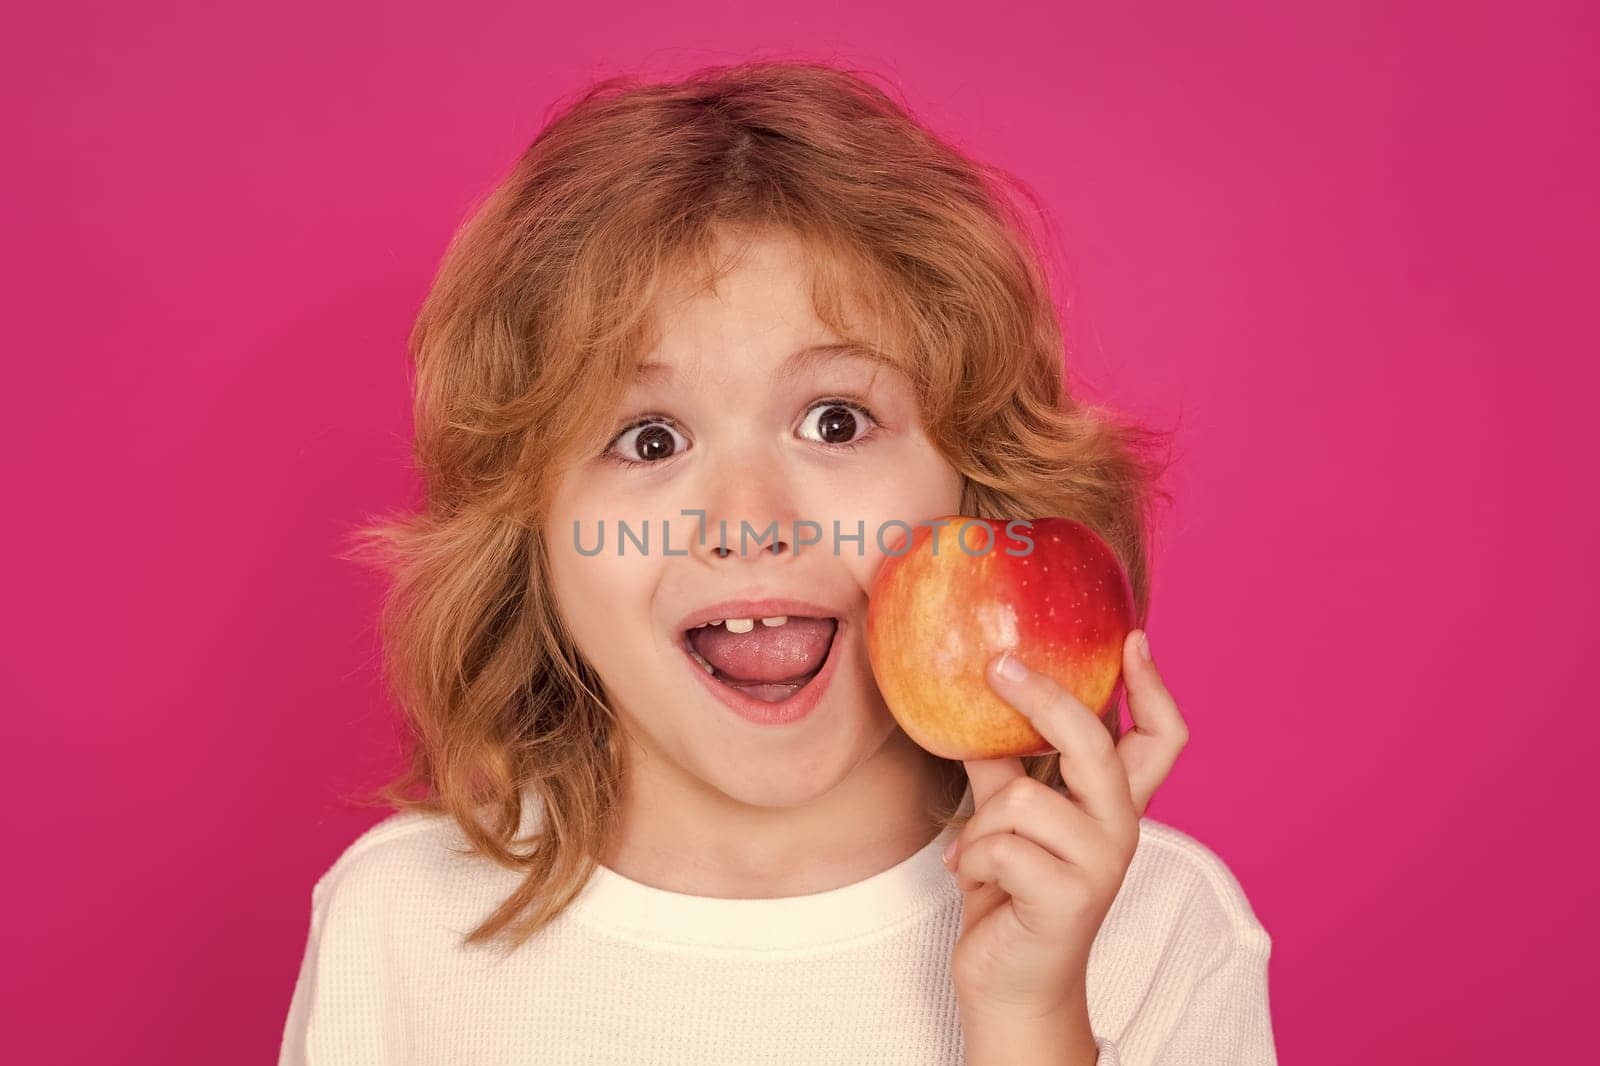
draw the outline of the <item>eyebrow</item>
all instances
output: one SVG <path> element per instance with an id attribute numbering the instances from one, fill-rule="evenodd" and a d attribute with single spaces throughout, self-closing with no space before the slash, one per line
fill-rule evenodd
<path id="1" fill-rule="evenodd" d="M 887 355 L 861 342 L 841 342 L 810 346 L 799 350 L 786 357 L 773 374 L 780 380 L 787 380 L 797 376 L 816 364 L 832 359 L 847 358 L 863 359 L 887 367 L 893 366 Z M 639 363 L 635 369 L 639 376 L 649 378 L 672 378 L 675 373 L 674 367 L 667 363 L 652 360 Z"/>

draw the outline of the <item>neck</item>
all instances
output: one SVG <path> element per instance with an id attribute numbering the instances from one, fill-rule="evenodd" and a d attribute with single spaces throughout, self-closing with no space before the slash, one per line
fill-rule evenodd
<path id="1" fill-rule="evenodd" d="M 967 779 L 962 763 L 932 756 L 894 726 L 881 747 L 828 791 L 800 802 L 760 805 L 737 800 L 676 766 L 660 751 L 630 762 L 620 820 L 599 861 L 614 871 L 639 883 L 679 893 L 722 898 L 769 898 L 813 894 L 852 884 L 898 864 L 929 843 L 941 828 L 935 812 L 959 799 Z M 653 772 L 635 772 L 640 767 L 654 767 Z"/>

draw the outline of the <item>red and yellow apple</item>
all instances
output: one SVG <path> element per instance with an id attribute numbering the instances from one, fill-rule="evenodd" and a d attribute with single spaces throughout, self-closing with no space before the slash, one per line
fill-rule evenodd
<path id="1" fill-rule="evenodd" d="M 1114 705 L 1120 690 L 1123 645 L 1136 620 L 1129 580 L 1111 547 L 1087 525 L 1063 517 L 997 520 L 951 515 L 919 526 L 887 554 L 871 584 L 867 620 L 867 646 L 871 667 L 888 709 L 907 734 L 925 750 L 948 759 L 980 759 L 1043 754 L 1056 750 L 1027 719 L 990 688 L 985 671 L 990 658 L 1012 650 L 1029 668 L 1049 676 L 1098 716 Z"/>

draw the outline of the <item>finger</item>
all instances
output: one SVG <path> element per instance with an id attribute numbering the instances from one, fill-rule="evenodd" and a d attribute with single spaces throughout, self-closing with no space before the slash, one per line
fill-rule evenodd
<path id="1" fill-rule="evenodd" d="M 1132 728 L 1124 733 L 1117 747 L 1127 775 L 1136 810 L 1142 818 L 1154 793 L 1166 779 L 1188 740 L 1188 727 L 1152 660 L 1146 658 L 1140 646 L 1147 636 L 1143 631 L 1134 630 L 1125 641 L 1123 679 L 1127 689 Z"/>
<path id="2" fill-rule="evenodd" d="M 956 838 L 952 855 L 947 865 L 959 864 L 959 856 L 969 845 L 992 833 L 1014 833 L 1033 841 L 1061 861 L 1079 861 L 1087 848 L 1092 848 L 1094 839 L 1101 831 L 1100 825 L 1063 793 L 1034 778 L 1022 776 L 1003 788 L 986 804 L 975 811 Z"/>
<path id="3" fill-rule="evenodd" d="M 957 875 L 977 885 L 964 891 L 977 891 L 985 885 L 994 884 L 1009 895 L 1019 923 L 1037 936 L 1054 936 L 1075 918 L 1077 909 L 1072 903 L 1089 895 L 1085 890 L 1089 884 L 1081 868 L 1061 861 L 1031 840 L 1013 834 L 1001 833 L 978 838 L 958 862 Z"/>
<path id="4" fill-rule="evenodd" d="M 962 760 L 971 784 L 975 811 L 981 810 L 991 796 L 997 793 L 1014 779 L 1027 776 L 1019 757 L 1004 757 L 995 759 L 975 760 Z"/>
<path id="5" fill-rule="evenodd" d="M 1091 815 L 1109 825 L 1118 825 L 1135 816 L 1125 770 L 1109 733 L 1102 721 L 1062 686 L 1044 673 L 1030 670 L 1009 651 L 991 661 L 987 673 L 991 686 L 998 694 L 1028 718 L 1038 732 L 1060 752 L 1060 771 L 1068 789 Z M 1011 679 L 998 672 L 1003 659 L 1026 672 L 1021 679 Z"/>

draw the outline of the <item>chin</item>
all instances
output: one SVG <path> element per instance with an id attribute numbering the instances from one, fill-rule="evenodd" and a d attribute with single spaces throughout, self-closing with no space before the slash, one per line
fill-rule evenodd
<path id="1" fill-rule="evenodd" d="M 842 692 L 830 693 L 841 702 L 828 710 L 831 726 L 808 737 L 804 742 L 785 745 L 720 743 L 716 746 L 727 754 L 724 766 L 702 768 L 702 777 L 708 784 L 737 802 L 760 808 L 800 808 L 818 801 L 842 785 L 860 767 L 891 748 L 908 747 L 921 753 L 879 701 L 862 698 L 861 694 Z"/>

